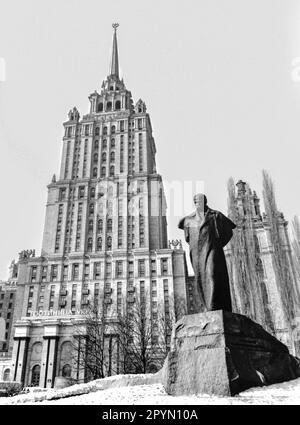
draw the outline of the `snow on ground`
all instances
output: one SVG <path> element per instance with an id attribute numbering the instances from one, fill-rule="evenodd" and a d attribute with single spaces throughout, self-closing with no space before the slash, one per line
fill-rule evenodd
<path id="1" fill-rule="evenodd" d="M 120 375 L 117 377 L 112 377 L 94 381 L 87 384 L 76 385 L 60 390 L 52 390 L 36 392 L 8 398 L 0 398 L 0 404 L 28 404 L 87 405 L 171 405 L 214 405 L 218 404 L 225 405 L 290 404 L 300 404 L 300 378 L 295 380 L 270 386 L 250 389 L 241 393 L 234 397 L 222 397 L 205 395 L 191 396 L 180 396 L 176 397 L 167 395 L 162 385 L 155 381 L 155 375 L 146 375 L 124 376 Z"/>

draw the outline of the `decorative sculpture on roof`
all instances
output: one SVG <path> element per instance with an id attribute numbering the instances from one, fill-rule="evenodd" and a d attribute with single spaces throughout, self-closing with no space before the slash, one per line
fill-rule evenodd
<path id="1" fill-rule="evenodd" d="M 177 239 L 175 240 L 173 240 L 169 241 L 169 248 L 172 249 L 182 249 L 182 241 Z"/>
<path id="2" fill-rule="evenodd" d="M 31 258 L 34 258 L 35 256 L 35 250 L 31 250 L 33 249 L 29 250 L 24 250 L 19 253 L 19 260 L 23 260 Z"/>
<path id="3" fill-rule="evenodd" d="M 135 112 L 138 113 L 145 113 L 147 109 L 146 106 L 145 102 L 140 99 L 139 99 L 136 104 L 135 107 Z"/>

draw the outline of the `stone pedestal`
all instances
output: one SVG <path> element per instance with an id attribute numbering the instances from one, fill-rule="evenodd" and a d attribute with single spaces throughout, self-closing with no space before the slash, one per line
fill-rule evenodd
<path id="1" fill-rule="evenodd" d="M 268 385 L 293 379 L 300 377 L 300 361 L 289 354 L 287 347 L 267 332 L 259 325 L 245 316 L 219 310 L 209 312 L 190 315 L 185 316 L 175 324 L 172 335 L 171 348 L 162 370 L 162 381 L 167 392 L 172 395 L 180 395 L 197 394 L 234 395 L 250 387 Z"/>

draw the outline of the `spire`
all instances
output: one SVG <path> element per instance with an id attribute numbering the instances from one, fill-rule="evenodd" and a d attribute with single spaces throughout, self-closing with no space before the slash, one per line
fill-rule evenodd
<path id="1" fill-rule="evenodd" d="M 117 38 L 116 31 L 119 24 L 117 23 L 115 23 L 111 25 L 114 29 L 113 41 L 112 56 L 111 62 L 110 73 L 111 76 L 115 76 L 119 78 L 119 68 L 118 57 Z"/>

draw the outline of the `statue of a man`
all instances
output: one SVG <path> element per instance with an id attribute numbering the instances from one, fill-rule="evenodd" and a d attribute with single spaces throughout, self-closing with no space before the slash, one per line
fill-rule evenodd
<path id="1" fill-rule="evenodd" d="M 226 262 L 223 248 L 230 240 L 232 236 L 232 231 L 236 226 L 234 223 L 220 212 L 210 209 L 207 205 L 207 197 L 203 194 L 198 194 L 194 196 L 194 203 L 196 207 L 196 211 L 180 220 L 178 227 L 184 230 L 185 236 L 185 240 L 190 244 L 190 257 L 195 275 L 195 281 L 198 292 L 200 306 L 199 307 L 199 312 L 203 312 L 222 309 L 231 312 L 232 308 L 229 281 Z"/>

